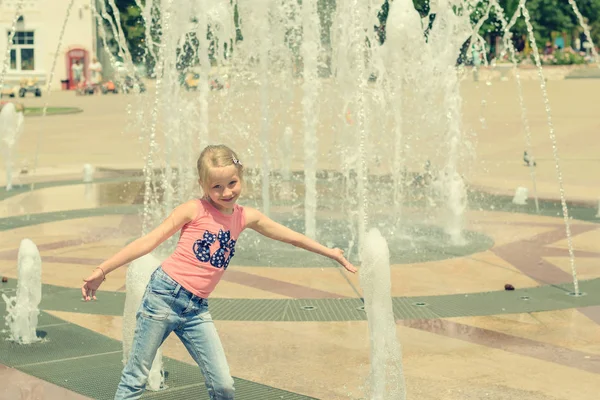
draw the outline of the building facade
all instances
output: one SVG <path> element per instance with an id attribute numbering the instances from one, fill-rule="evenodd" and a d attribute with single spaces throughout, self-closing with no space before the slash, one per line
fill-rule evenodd
<path id="1" fill-rule="evenodd" d="M 96 26 L 89 0 L 75 0 L 68 16 L 62 40 L 59 44 L 60 35 L 65 21 L 70 0 L 0 0 L 0 58 L 2 62 L 0 71 L 7 66 L 5 77 L 5 85 L 19 84 L 22 80 L 36 79 L 45 91 L 54 65 L 54 72 L 50 86 L 51 90 L 59 89 L 65 85 L 74 86 L 72 65 L 78 61 L 83 67 L 83 77 L 89 77 L 88 65 L 96 55 Z M 8 41 L 14 19 L 19 3 L 23 3 L 10 49 L 7 49 Z"/>

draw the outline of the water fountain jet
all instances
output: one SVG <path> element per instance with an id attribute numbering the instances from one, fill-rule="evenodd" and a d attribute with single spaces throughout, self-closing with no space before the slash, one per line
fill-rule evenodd
<path id="1" fill-rule="evenodd" d="M 544 101 L 550 140 L 552 145 L 552 150 L 559 187 L 559 192 L 567 241 L 567 245 L 574 287 L 574 293 L 579 293 L 579 289 L 573 245 L 568 207 L 566 202 L 566 198 L 562 174 L 562 169 L 558 152 L 558 146 L 553 123 L 550 103 L 546 87 L 546 80 L 543 73 L 540 57 L 529 13 L 525 5 L 525 0 L 520 0 L 516 14 L 520 12 L 523 16 L 526 24 L 528 36 L 533 52 L 536 67 L 537 67 L 541 90 Z"/>
<path id="2" fill-rule="evenodd" d="M 359 274 L 360 283 L 363 293 L 369 328 L 371 359 L 370 391 L 369 398 L 373 400 L 402 400 L 406 398 L 406 392 L 402 364 L 402 359 L 400 345 L 397 338 L 396 326 L 391 295 L 391 283 L 389 249 L 386 240 L 377 229 L 371 229 L 366 235 L 362 251 L 362 262 Z"/>
<path id="3" fill-rule="evenodd" d="M 132 262 L 128 268 L 126 278 L 126 295 L 123 318 L 123 364 L 125 365 L 129 357 L 136 327 L 136 314 L 139 309 L 147 285 L 150 280 L 152 274 L 160 264 L 160 260 L 151 254 L 148 254 Z M 146 389 L 153 391 L 157 391 L 162 389 L 166 389 L 162 361 L 162 350 L 159 348 L 150 369 Z"/>
<path id="4" fill-rule="evenodd" d="M 0 106 L 0 153 L 4 160 L 6 172 L 6 190 L 8 191 L 12 189 L 13 185 L 13 172 L 14 152 L 15 146 L 24 128 L 24 118 L 23 111 L 18 111 L 14 103 L 8 103 L 3 106 Z"/>
<path id="5" fill-rule="evenodd" d="M 94 182 L 93 181 L 93 180 L 95 169 L 91 164 L 87 163 L 83 165 L 83 182 L 88 183 Z"/>
<path id="6" fill-rule="evenodd" d="M 513 198 L 512 201 L 513 204 L 522 205 L 526 205 L 527 203 L 528 193 L 528 189 L 525 187 L 517 187 Z"/>
<path id="7" fill-rule="evenodd" d="M 39 309 L 39 305 L 42 295 L 42 281 L 41 277 L 42 269 L 42 263 L 39 251 L 36 245 L 29 239 L 23 239 L 19 247 L 17 260 L 18 268 L 16 296 L 8 298 L 4 293 L 2 297 L 6 304 L 7 314 L 5 317 L 5 321 L 9 328 L 10 335 L 9 339 L 20 344 L 30 344 L 42 340 L 37 335 L 36 330 L 38 322 Z"/>

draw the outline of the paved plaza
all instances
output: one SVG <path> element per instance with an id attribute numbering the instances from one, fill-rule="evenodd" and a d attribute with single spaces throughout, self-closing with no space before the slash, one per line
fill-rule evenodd
<path id="1" fill-rule="evenodd" d="M 536 214 L 531 198 L 527 207 L 510 203 L 517 186 L 527 187 L 532 195 L 530 171 L 522 162 L 525 140 L 516 82 L 495 80 L 490 84 L 465 80 L 462 84 L 465 131 L 478 131 L 473 144 L 477 155 L 466 176 L 473 199 L 466 214 L 466 229 L 478 238 L 478 247 L 438 259 L 416 260 L 392 259 L 392 292 L 398 339 L 401 344 L 408 399 L 423 400 L 538 400 L 597 399 L 600 388 L 600 218 L 596 218 L 600 188 L 600 155 L 598 141 L 600 126 L 597 107 L 600 79 L 548 80 L 547 85 L 564 189 L 573 219 L 570 224 L 582 297 L 573 296 L 572 274 L 560 204 L 557 172 L 544 100 L 537 80 L 522 82 L 537 165 L 535 169 L 541 212 Z M 26 107 L 80 107 L 82 113 L 26 117 L 24 133 L 17 146 L 16 189 L 8 193 L 0 187 L 0 275 L 9 278 L 0 291 L 10 295 L 16 288 L 18 243 L 28 237 L 38 245 L 43 261 L 43 296 L 38 331 L 45 341 L 22 347 L 0 339 L 0 399 L 109 399 L 114 393 L 121 369 L 121 343 L 126 267 L 109 275 L 94 303 L 81 302 L 80 282 L 98 263 L 141 234 L 139 207 L 143 200 L 143 151 L 127 108 L 135 99 L 127 95 L 76 96 L 71 92 L 53 92 L 50 96 L 24 99 Z M 209 301 L 241 399 L 366 399 L 370 366 L 368 324 L 362 306 L 359 279 L 331 265 L 320 265 L 299 253 L 294 262 L 265 263 L 241 257 L 234 261 Z M 168 390 L 147 394 L 147 398 L 166 399 L 207 398 L 199 371 L 178 338 L 170 336 L 163 346 Z M 302 169 L 302 128 L 295 129 L 293 168 Z M 82 183 L 82 165 L 90 162 L 97 170 L 94 183 Z M 322 151 L 332 144 L 332 136 L 320 132 L 319 145 Z M 507 282 L 517 288 L 513 291 L 504 291 Z M 4 179 L 4 170 L 0 169 L 0 184 Z"/>

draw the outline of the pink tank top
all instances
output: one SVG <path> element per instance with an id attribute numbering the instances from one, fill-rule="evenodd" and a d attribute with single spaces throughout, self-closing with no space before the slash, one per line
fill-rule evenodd
<path id="1" fill-rule="evenodd" d="M 176 249 L 162 264 L 163 270 L 184 288 L 201 298 L 207 298 L 220 280 L 235 252 L 235 244 L 245 225 L 245 219 L 244 208 L 236 204 L 231 215 L 224 214 L 207 201 L 198 199 L 198 213 L 196 218 L 183 226 Z"/>

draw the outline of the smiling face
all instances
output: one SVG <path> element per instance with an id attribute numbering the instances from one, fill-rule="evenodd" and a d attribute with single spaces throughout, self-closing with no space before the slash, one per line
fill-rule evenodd
<path id="1" fill-rule="evenodd" d="M 206 182 L 198 181 L 212 205 L 223 213 L 232 213 L 234 205 L 241 194 L 242 189 L 241 180 L 238 174 L 238 169 L 233 165 L 222 167 L 213 167 L 208 170 L 208 174 Z"/>

